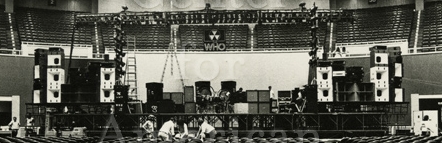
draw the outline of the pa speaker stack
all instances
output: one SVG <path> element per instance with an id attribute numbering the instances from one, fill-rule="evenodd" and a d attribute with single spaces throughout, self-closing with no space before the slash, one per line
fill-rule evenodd
<path id="1" fill-rule="evenodd" d="M 35 62 L 34 70 L 34 74 L 33 93 L 33 103 L 46 103 L 47 75 L 47 58 L 48 50 L 42 49 L 36 49 L 35 52 L 34 62 Z"/>
<path id="2" fill-rule="evenodd" d="M 403 96 L 404 90 L 401 86 L 403 74 L 403 62 L 401 54 L 401 50 L 400 47 L 389 47 L 388 50 L 389 56 L 388 58 L 389 66 L 390 94 L 390 101 L 393 102 L 403 102 Z"/>
<path id="3" fill-rule="evenodd" d="M 316 74 L 317 80 L 316 78 L 317 88 L 317 93 L 318 93 L 317 97 L 317 101 L 320 102 L 333 102 L 333 88 L 332 75 L 333 71 L 332 70 L 332 66 L 330 61 L 320 61 L 319 63 L 318 61 L 318 66 L 316 68 Z"/>
<path id="4" fill-rule="evenodd" d="M 118 114 L 124 114 L 129 112 L 128 101 L 128 94 L 129 86 L 127 85 L 116 85 L 114 86 L 115 104 L 115 113 Z"/>
<path id="5" fill-rule="evenodd" d="M 61 103 L 61 84 L 65 84 L 65 72 L 63 68 L 64 68 L 64 52 L 62 48 L 49 48 L 48 55 L 48 60 L 47 66 L 48 64 L 47 73 L 47 98 L 46 102 L 49 103 Z"/>
<path id="6" fill-rule="evenodd" d="M 375 46 L 370 49 L 370 82 L 374 83 L 374 97 L 376 102 L 388 102 L 390 101 L 389 90 L 389 73 L 388 60 L 388 56 L 387 47 L 385 46 Z"/>
<path id="7" fill-rule="evenodd" d="M 184 89 L 184 113 L 196 113 L 196 109 L 195 96 L 195 91 L 194 86 L 185 86 Z"/>

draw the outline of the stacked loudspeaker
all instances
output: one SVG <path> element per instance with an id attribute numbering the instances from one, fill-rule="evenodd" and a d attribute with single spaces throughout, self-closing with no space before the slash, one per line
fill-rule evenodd
<path id="1" fill-rule="evenodd" d="M 319 61 L 316 69 L 317 79 L 316 78 L 317 86 L 318 102 L 333 102 L 333 91 L 332 72 L 333 74 L 331 63 L 330 61 Z"/>
<path id="2" fill-rule="evenodd" d="M 151 82 L 150 83 L 146 83 L 147 95 L 147 99 L 146 106 L 147 106 L 145 111 L 149 113 L 174 113 L 175 111 L 175 105 L 174 101 L 171 100 L 171 95 L 169 92 L 169 97 L 165 98 L 163 98 L 164 93 L 163 90 L 164 86 L 163 83 Z M 180 97 L 182 97 L 181 93 L 179 93 Z"/>
<path id="3" fill-rule="evenodd" d="M 374 83 L 374 97 L 376 102 L 388 102 L 390 101 L 389 90 L 389 67 L 387 47 L 385 46 L 375 46 L 370 49 L 370 82 Z"/>
<path id="4" fill-rule="evenodd" d="M 63 103 L 115 103 L 115 89 L 120 87 L 116 87 L 115 66 L 114 62 L 89 62 L 86 68 L 69 68 L 70 76 L 70 84 L 63 84 L 61 88 L 62 100 Z"/>
<path id="5" fill-rule="evenodd" d="M 184 113 L 196 113 L 196 109 L 195 96 L 195 91 L 194 86 L 185 86 L 184 89 Z"/>
<path id="6" fill-rule="evenodd" d="M 390 101 L 399 102 L 403 102 L 403 93 L 404 91 L 402 87 L 401 89 L 401 85 L 403 74 L 403 61 L 402 59 L 400 47 L 388 47 L 388 51 L 389 55 L 388 59 L 389 63 L 390 91 Z"/>
<path id="7" fill-rule="evenodd" d="M 35 56 L 34 61 L 35 59 L 34 76 L 34 93 L 33 98 L 34 103 L 61 103 L 61 85 L 65 83 L 64 59 L 64 53 L 63 49 L 59 48 L 49 48 L 49 50 L 39 49 L 35 49 Z"/>

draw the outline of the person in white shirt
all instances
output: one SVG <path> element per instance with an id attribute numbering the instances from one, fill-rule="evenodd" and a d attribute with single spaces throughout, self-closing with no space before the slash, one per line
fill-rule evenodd
<path id="1" fill-rule="evenodd" d="M 274 100 L 278 100 L 278 97 L 277 96 L 272 89 L 272 86 L 270 86 L 268 87 L 270 94 L 270 98 Z"/>
<path id="2" fill-rule="evenodd" d="M 153 122 L 155 121 L 155 116 L 151 115 L 150 115 L 147 117 L 147 121 L 144 123 L 142 127 L 145 129 L 146 133 L 146 138 L 151 139 L 153 138 L 154 126 Z"/>
<path id="3" fill-rule="evenodd" d="M 179 133 L 174 137 L 178 139 L 187 138 L 188 134 L 188 132 L 187 123 L 183 120 L 179 120 L 177 121 L 179 132 Z"/>
<path id="4" fill-rule="evenodd" d="M 164 141 L 169 141 L 174 134 L 174 129 L 175 125 L 174 120 L 172 117 L 171 119 L 163 124 L 159 131 L 158 136 L 160 138 Z"/>
<path id="5" fill-rule="evenodd" d="M 34 118 L 30 115 L 32 114 L 28 113 L 26 119 L 26 136 L 27 136 L 31 135 L 29 134 L 33 132 L 34 120 Z"/>
<path id="6" fill-rule="evenodd" d="M 13 117 L 13 119 L 8 125 L 11 129 L 11 135 L 12 137 L 16 137 L 19 129 L 20 124 L 16 117 Z"/>
<path id="7" fill-rule="evenodd" d="M 209 124 L 208 123 L 206 120 L 202 120 L 202 119 L 197 122 L 200 124 L 200 134 L 199 134 L 201 138 L 201 139 L 208 138 L 213 138 L 211 139 L 215 138 L 215 137 L 217 133 L 214 127 Z"/>

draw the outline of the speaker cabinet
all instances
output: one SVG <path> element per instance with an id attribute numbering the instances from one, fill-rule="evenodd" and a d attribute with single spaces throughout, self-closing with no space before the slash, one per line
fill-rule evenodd
<path id="1" fill-rule="evenodd" d="M 317 67 L 317 80 L 316 78 L 317 86 L 317 101 L 320 102 L 333 102 L 333 91 L 332 72 L 332 67 L 330 66 L 326 66 L 328 67 Z"/>
<path id="2" fill-rule="evenodd" d="M 163 83 L 151 82 L 150 83 L 146 83 L 147 95 L 147 101 L 160 101 L 164 99 L 162 99 L 163 95 Z"/>
<path id="3" fill-rule="evenodd" d="M 196 113 L 196 104 L 194 103 L 185 103 L 184 105 L 185 113 Z"/>
<path id="4" fill-rule="evenodd" d="M 114 91 L 113 91 L 115 83 L 115 68 L 101 68 L 100 81 L 100 102 L 104 103 L 109 102 L 114 102 L 115 97 L 114 96 Z"/>
<path id="5" fill-rule="evenodd" d="M 387 47 L 385 46 L 375 46 L 371 48 L 370 49 L 370 67 L 373 67 L 381 65 L 388 65 L 388 56 Z"/>
<path id="6" fill-rule="evenodd" d="M 258 94 L 258 90 L 247 90 L 246 93 L 247 98 L 247 102 L 258 102 L 258 97 L 259 99 Z"/>
<path id="7" fill-rule="evenodd" d="M 394 96 L 395 94 L 394 101 L 397 102 L 403 102 L 404 94 L 403 96 L 404 90 L 403 88 L 394 88 Z"/>
<path id="8" fill-rule="evenodd" d="M 40 103 L 40 90 L 33 90 L 33 103 Z"/>
<path id="9" fill-rule="evenodd" d="M 185 86 L 184 89 L 184 102 L 189 103 L 194 103 L 195 101 L 194 86 Z"/>
<path id="10" fill-rule="evenodd" d="M 61 89 L 61 85 L 65 83 L 65 72 L 63 69 L 59 68 L 48 68 L 47 71 L 47 91 L 46 102 L 49 103 L 61 103 L 61 92 L 60 94 Z"/>

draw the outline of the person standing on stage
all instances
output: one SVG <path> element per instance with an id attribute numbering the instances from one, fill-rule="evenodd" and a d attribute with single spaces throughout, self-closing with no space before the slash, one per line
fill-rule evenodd
<path id="1" fill-rule="evenodd" d="M 146 122 L 144 123 L 142 127 L 145 129 L 146 133 L 146 138 L 151 139 L 153 138 L 154 126 L 153 122 L 155 121 L 155 116 L 151 115 L 150 114 L 147 118 Z"/>
<path id="2" fill-rule="evenodd" d="M 30 133 L 34 132 L 33 131 L 34 122 L 34 118 L 32 117 L 30 113 L 28 113 L 26 117 L 26 136 L 30 136 Z"/>
<path id="3" fill-rule="evenodd" d="M 13 117 L 13 120 L 7 125 L 10 127 L 11 131 L 11 137 L 16 137 L 19 129 L 20 124 L 16 117 Z"/>
<path id="4" fill-rule="evenodd" d="M 200 134 L 201 139 L 210 138 L 215 138 L 217 133 L 214 127 L 209 124 L 208 123 L 206 120 L 200 119 L 198 122 L 200 126 L 199 132 L 200 130 L 199 136 Z"/>
<path id="5" fill-rule="evenodd" d="M 278 97 L 277 96 L 272 89 L 272 86 L 270 86 L 268 87 L 270 94 L 270 98 L 274 100 L 278 100 Z"/>
<path id="6" fill-rule="evenodd" d="M 160 138 L 164 141 L 169 141 L 174 134 L 174 129 L 175 125 L 174 120 L 172 117 L 171 119 L 163 124 L 159 131 L 158 136 Z"/>

